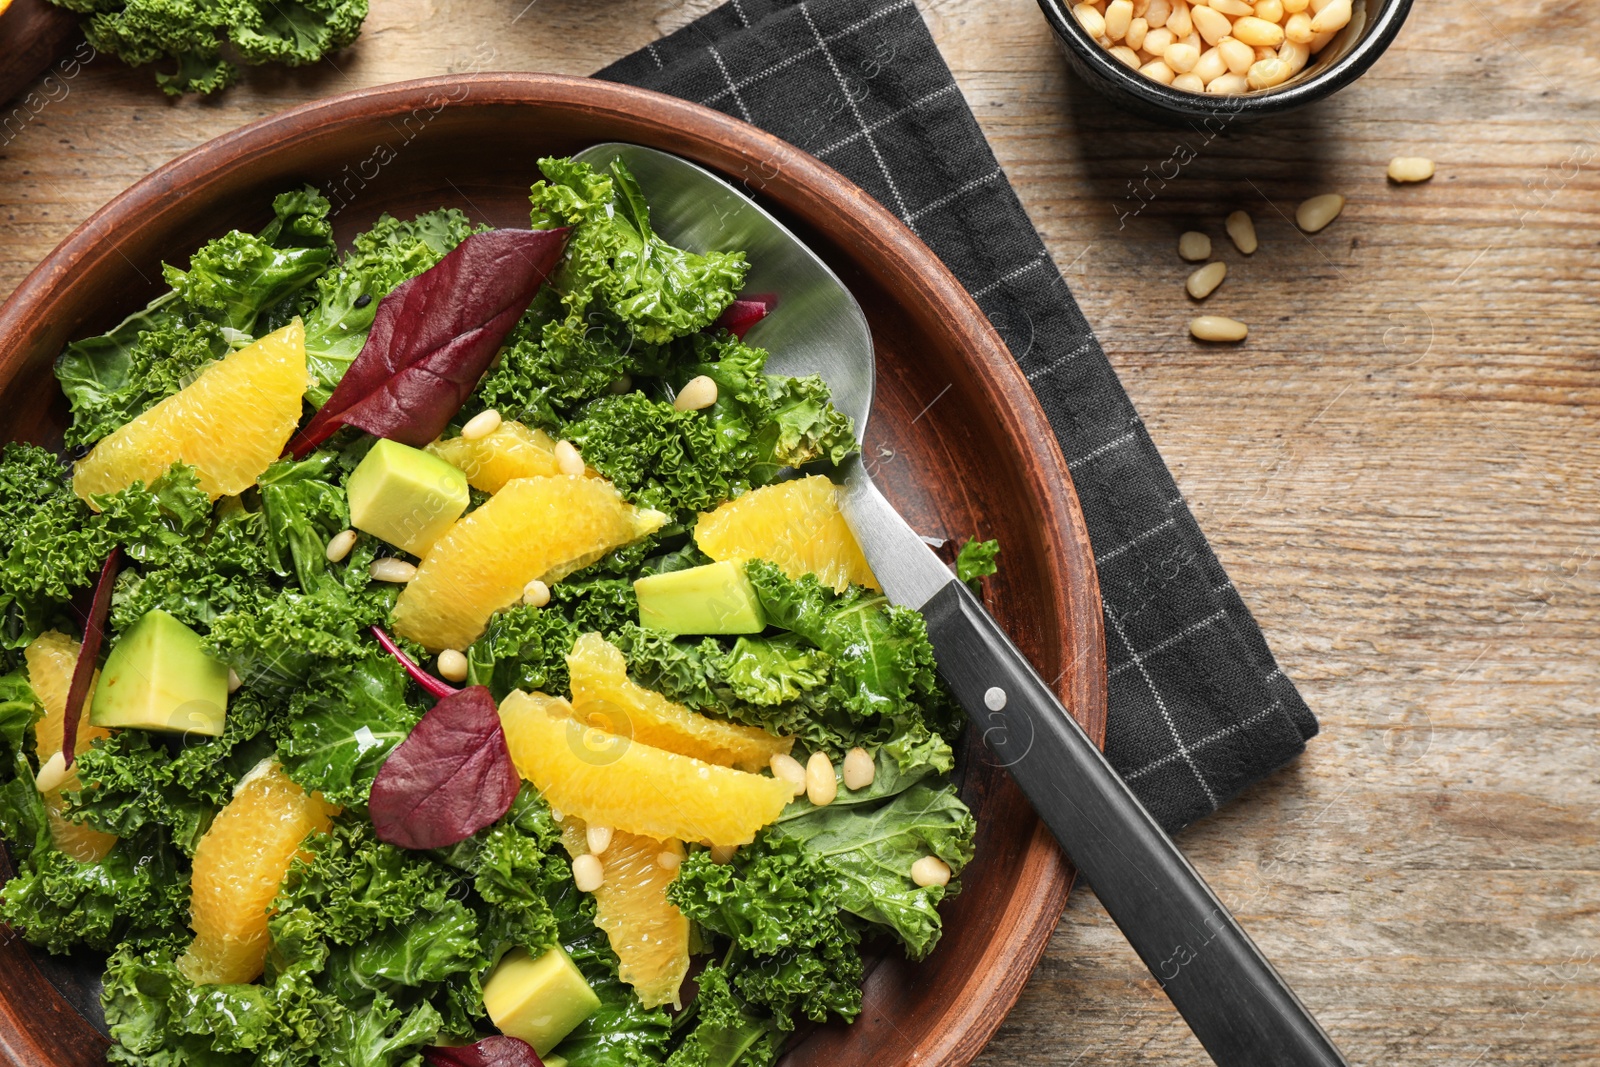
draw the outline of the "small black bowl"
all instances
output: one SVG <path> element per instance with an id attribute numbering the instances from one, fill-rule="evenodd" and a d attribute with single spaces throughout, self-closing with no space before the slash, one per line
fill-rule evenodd
<path id="1" fill-rule="evenodd" d="M 1395 38 L 1411 8 L 1413 0 L 1354 0 L 1352 22 L 1294 78 L 1275 88 L 1234 95 L 1210 95 L 1176 89 L 1152 80 L 1121 62 L 1087 34 L 1069 10 L 1070 0 L 1037 0 L 1073 70 L 1089 85 L 1126 110 L 1164 123 L 1187 125 L 1249 121 L 1291 111 L 1322 99 L 1346 87 L 1370 67 Z"/>

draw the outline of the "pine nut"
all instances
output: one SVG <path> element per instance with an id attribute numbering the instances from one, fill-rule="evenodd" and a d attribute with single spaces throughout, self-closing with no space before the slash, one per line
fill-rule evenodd
<path id="1" fill-rule="evenodd" d="M 846 788 L 855 791 L 870 786 L 875 778 L 875 761 L 863 748 L 855 747 L 847 752 L 843 762 L 843 780 Z"/>
<path id="2" fill-rule="evenodd" d="M 920 887 L 945 886 L 950 880 L 952 871 L 938 856 L 929 855 L 922 857 L 913 863 L 910 873 L 914 883 Z"/>
<path id="3" fill-rule="evenodd" d="M 1209 296 L 1222 282 L 1226 275 L 1226 263 L 1219 261 L 1208 264 L 1191 273 L 1186 282 L 1186 289 L 1190 296 L 1198 300 L 1202 300 Z"/>
<path id="4" fill-rule="evenodd" d="M 1247 324 L 1226 317 L 1203 315 L 1192 319 L 1189 332 L 1198 340 L 1216 342 L 1235 342 L 1244 340 L 1248 334 Z"/>
<path id="5" fill-rule="evenodd" d="M 614 832 L 612 827 L 591 825 L 586 828 L 586 843 L 590 853 L 598 855 L 605 852 L 612 843 Z"/>
<path id="6" fill-rule="evenodd" d="M 1229 72 L 1243 76 L 1255 61 L 1254 49 L 1231 35 L 1218 42 L 1217 47 L 1228 68 Z"/>
<path id="7" fill-rule="evenodd" d="M 1274 24 L 1282 23 L 1284 15 L 1284 8 L 1281 0 L 1256 0 L 1253 13 L 1255 17 Z"/>
<path id="8" fill-rule="evenodd" d="M 1170 0 L 1151 0 L 1144 16 L 1150 29 L 1155 29 L 1164 27 L 1172 9 Z"/>
<path id="9" fill-rule="evenodd" d="M 1199 6 L 1192 9 L 1192 20 L 1195 27 L 1207 43 L 1214 45 L 1220 40 L 1231 33 L 1232 23 L 1225 15 L 1209 7 Z"/>
<path id="10" fill-rule="evenodd" d="M 580 454 L 574 445 L 570 441 L 562 440 L 557 442 L 554 448 L 554 455 L 558 468 L 562 474 L 570 476 L 579 476 L 583 474 L 585 469 L 584 463 Z"/>
<path id="11" fill-rule="evenodd" d="M 1208 6 L 1228 16 L 1234 17 L 1249 16 L 1253 14 L 1253 4 L 1244 0 L 1208 0 Z"/>
<path id="12" fill-rule="evenodd" d="M 715 404 L 718 398 L 718 385 L 710 376 L 700 375 L 689 380 L 678 392 L 673 403 L 674 410 L 682 412 L 702 410 Z"/>
<path id="13" fill-rule="evenodd" d="M 1286 39 L 1296 43 L 1309 45 L 1315 36 L 1311 29 L 1311 17 L 1303 11 L 1289 16 L 1284 25 Z"/>
<path id="14" fill-rule="evenodd" d="M 1112 0 L 1106 10 L 1104 21 L 1104 34 L 1114 42 L 1125 38 L 1133 18 L 1133 6 L 1131 0 Z"/>
<path id="15" fill-rule="evenodd" d="M 1164 61 L 1178 74 L 1185 74 L 1193 70 L 1199 59 L 1199 50 L 1188 43 L 1175 43 L 1167 49 L 1163 56 Z"/>
<path id="16" fill-rule="evenodd" d="M 1281 84 L 1289 78 L 1291 74 L 1289 62 L 1274 55 L 1260 60 L 1253 64 L 1247 75 L 1247 83 L 1251 89 L 1262 89 L 1271 88 Z"/>
<path id="17" fill-rule="evenodd" d="M 1226 64 L 1217 48 L 1213 47 L 1203 52 L 1192 71 L 1205 85 L 1227 71 Z M 1197 11 L 1205 9 L 1197 8 Z"/>
<path id="18" fill-rule="evenodd" d="M 1317 54 L 1336 37 L 1339 31 L 1334 30 L 1331 30 L 1319 33 L 1314 33 L 1312 40 L 1308 43 L 1313 55 Z"/>
<path id="19" fill-rule="evenodd" d="M 1173 9 L 1167 20 L 1165 28 L 1171 31 L 1176 38 L 1183 38 L 1188 36 L 1193 30 L 1191 11 L 1186 0 L 1172 0 Z"/>
<path id="20" fill-rule="evenodd" d="M 58 751 L 42 764 L 35 780 L 37 791 L 41 793 L 49 793 L 59 789 L 71 774 L 66 766 L 63 752 Z"/>
<path id="21" fill-rule="evenodd" d="M 1300 204 L 1296 212 L 1296 223 L 1306 233 L 1317 233 L 1340 216 L 1346 201 L 1341 194 L 1323 194 L 1308 199 Z"/>
<path id="22" fill-rule="evenodd" d="M 1146 35 L 1141 49 L 1155 56 L 1161 55 L 1177 41 L 1171 30 L 1164 28 L 1150 30 Z"/>
<path id="23" fill-rule="evenodd" d="M 1180 236 L 1178 247 L 1178 253 L 1183 260 L 1194 262 L 1202 261 L 1210 257 L 1212 246 L 1211 240 L 1208 235 L 1197 231 L 1187 231 Z"/>
<path id="24" fill-rule="evenodd" d="M 1142 47 L 1150 27 L 1145 19 L 1141 17 L 1135 17 L 1130 24 L 1124 42 L 1128 48 L 1136 51 Z M 1135 62 L 1134 66 L 1140 65 Z"/>
<path id="25" fill-rule="evenodd" d="M 1232 36 L 1248 45 L 1275 48 L 1285 39 L 1282 27 L 1253 16 L 1247 16 L 1234 21 Z"/>
<path id="26" fill-rule="evenodd" d="M 461 429 L 460 436 L 466 440 L 478 440 L 491 434 L 499 428 L 502 422 L 502 417 L 496 409 L 486 409 L 471 418 Z"/>
<path id="27" fill-rule="evenodd" d="M 812 804 L 819 807 L 831 804 L 837 796 L 837 781 L 833 767 L 826 753 L 817 750 L 810 757 L 805 768 L 806 794 Z"/>
<path id="28" fill-rule="evenodd" d="M 1387 174 L 1389 179 L 1397 183 L 1410 183 L 1427 181 L 1435 175 L 1435 165 L 1432 160 L 1422 157 L 1395 157 L 1389 164 Z"/>
<path id="29" fill-rule="evenodd" d="M 1073 13 L 1085 31 L 1093 38 L 1098 38 L 1105 34 L 1105 17 L 1090 3 L 1081 3 L 1073 8 Z"/>
<path id="30" fill-rule="evenodd" d="M 608 391 L 614 395 L 619 395 L 631 391 L 633 384 L 631 375 L 624 373 L 609 384 Z"/>
<path id="31" fill-rule="evenodd" d="M 235 692 L 242 687 L 242 679 L 231 666 L 228 673 L 227 686 L 229 694 Z"/>
<path id="32" fill-rule="evenodd" d="M 1221 75 L 1207 84 L 1206 89 L 1207 94 L 1226 95 L 1232 95 L 1248 91 L 1248 83 L 1243 75 L 1230 72 Z"/>
<path id="33" fill-rule="evenodd" d="M 655 858 L 655 862 L 658 867 L 667 871 L 676 871 L 681 867 L 682 857 L 674 851 L 661 851 Z"/>
<path id="34" fill-rule="evenodd" d="M 1278 49 L 1277 57 L 1288 64 L 1290 76 L 1299 73 L 1309 61 L 1310 55 L 1309 46 L 1287 40 Z"/>
<path id="35" fill-rule="evenodd" d="M 465 681 L 469 672 L 469 663 L 467 657 L 459 650 L 447 648 L 441 651 L 437 656 L 436 665 L 439 675 L 448 681 L 457 682 Z"/>
<path id="36" fill-rule="evenodd" d="M 1225 224 L 1228 235 L 1238 250 L 1245 255 L 1253 254 L 1258 249 L 1258 240 L 1251 216 L 1243 210 L 1238 210 L 1229 214 Z"/>
<path id="37" fill-rule="evenodd" d="M 347 556 L 357 542 L 358 536 L 354 530 L 348 529 L 334 535 L 328 542 L 325 552 L 326 558 L 331 562 L 340 562 Z"/>
<path id="38" fill-rule="evenodd" d="M 526 584 L 523 591 L 523 602 L 529 606 L 538 607 L 544 607 L 549 603 L 551 596 L 550 590 L 547 584 L 540 580 L 535 579 Z"/>
<path id="39" fill-rule="evenodd" d="M 731 861 L 739 847 L 735 845 L 712 845 L 709 850 L 711 861 L 718 865 L 725 865 Z"/>
<path id="40" fill-rule="evenodd" d="M 1133 0 L 1133 14 L 1135 18 L 1143 18 L 1149 6 L 1150 0 Z"/>
<path id="41" fill-rule="evenodd" d="M 806 792 L 806 768 L 792 756 L 780 753 L 772 756 L 769 762 L 774 777 L 786 781 L 791 785 L 794 796 L 799 796 Z"/>
<path id="42" fill-rule="evenodd" d="M 1126 45 L 1119 45 L 1109 50 L 1111 55 L 1131 68 L 1136 70 L 1142 65 L 1138 54 L 1133 48 Z"/>
<path id="43" fill-rule="evenodd" d="M 416 577 L 417 569 L 413 564 L 394 557 L 385 557 L 373 561 L 369 569 L 370 577 L 374 580 L 393 583 L 408 583 Z"/>
<path id="44" fill-rule="evenodd" d="M 1311 22 L 1311 29 L 1316 34 L 1336 32 L 1348 24 L 1352 16 L 1351 0 L 1333 0 L 1320 8 L 1313 2 L 1313 8 L 1316 12 Z"/>
<path id="45" fill-rule="evenodd" d="M 604 885 L 605 876 L 604 867 L 599 858 L 588 853 L 574 858 L 571 865 L 576 888 L 582 892 L 591 893 L 596 891 Z"/>
<path id="46" fill-rule="evenodd" d="M 1309 7 L 1309 0 L 1282 0 L 1283 8 L 1286 14 L 1295 14 L 1303 12 Z"/>
<path id="47" fill-rule="evenodd" d="M 1170 85 L 1175 77 L 1175 72 L 1162 60 L 1153 60 L 1140 68 L 1140 73 L 1162 84 Z"/>
<path id="48" fill-rule="evenodd" d="M 1205 92 L 1205 83 L 1199 76 L 1191 72 L 1186 72 L 1176 76 L 1171 84 L 1173 88 L 1189 92 L 1200 93 Z"/>

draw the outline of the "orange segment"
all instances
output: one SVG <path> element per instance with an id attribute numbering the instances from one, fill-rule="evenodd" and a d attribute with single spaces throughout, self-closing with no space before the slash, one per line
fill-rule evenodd
<path id="1" fill-rule="evenodd" d="M 318 794 L 308 795 L 274 763 L 267 762 L 241 779 L 232 800 L 222 809 L 196 847 L 193 864 L 190 926 L 197 935 L 177 964 L 184 975 L 197 984 L 233 984 L 250 982 L 261 975 L 269 944 L 267 925 L 270 905 L 289 866 L 307 835 L 328 830 L 337 808 L 324 802 Z"/>
<path id="2" fill-rule="evenodd" d="M 500 716 L 510 751 L 520 774 L 540 791 L 552 808 L 594 824 L 662 840 L 691 840 L 731 846 L 749 843 L 760 828 L 774 821 L 794 795 L 788 782 L 707 763 L 574 722 L 572 706 L 564 699 L 515 691 L 500 704 Z"/>
<path id="3" fill-rule="evenodd" d="M 200 487 L 213 498 L 244 492 L 281 453 L 301 416 L 307 377 L 303 326 L 297 321 L 208 366 L 192 384 L 163 400 L 101 441 L 76 465 L 73 488 L 81 498 L 118 491 L 138 480 L 148 485 L 178 461 L 196 467 Z"/>
<path id="4" fill-rule="evenodd" d="M 689 921 L 666 897 L 666 888 L 674 879 L 685 852 L 681 841 L 665 841 L 615 830 L 609 844 L 596 857 L 603 864 L 604 882 L 593 894 L 596 904 L 596 923 L 605 933 L 620 962 L 619 978 L 633 987 L 644 1007 L 653 1008 L 666 1004 L 681 1007 L 680 990 L 689 966 Z M 585 822 L 570 816 L 562 824 L 563 843 L 573 858 L 589 853 Z M 671 856 L 669 871 L 657 859 L 665 854 Z"/>
<path id="5" fill-rule="evenodd" d="M 35 753 L 41 768 L 62 750 L 65 707 L 79 651 L 79 642 L 51 629 L 37 636 L 24 651 L 29 683 L 45 709 L 45 714 L 35 725 Z M 98 863 L 116 844 L 118 837 L 66 819 L 63 790 L 78 790 L 81 786 L 75 766 L 60 783 L 43 792 L 52 841 L 59 850 L 80 863 Z M 109 736 L 109 730 L 91 725 L 87 706 L 81 715 L 74 748 L 75 756 L 87 750 L 95 738 Z M 95 689 L 91 679 L 90 693 Z"/>
<path id="6" fill-rule="evenodd" d="M 606 479 L 560 476 L 513 479 L 482 506 L 464 516 L 434 543 L 398 599 L 392 618 L 396 632 L 436 652 L 446 648 L 465 649 L 482 633 L 492 613 L 516 603 L 531 580 L 553 582 L 601 558 L 607 551 L 645 536 L 664 525 L 667 517 L 658 512 L 633 508 Z"/>
<path id="7" fill-rule="evenodd" d="M 790 752 L 794 739 L 777 737 L 761 729 L 715 720 L 697 713 L 633 682 L 627 675 L 626 661 L 621 651 L 597 633 L 581 634 L 567 658 L 576 720 L 615 733 L 628 733 L 634 741 L 713 763 L 754 772 L 767 767 L 772 755 Z"/>
<path id="8" fill-rule="evenodd" d="M 792 579 L 811 572 L 839 592 L 850 584 L 881 588 L 837 505 L 837 488 L 824 476 L 816 475 L 755 489 L 700 516 L 693 535 L 700 549 L 715 561 L 762 559 L 773 562 Z"/>
<path id="9" fill-rule="evenodd" d="M 460 437 L 436 440 L 426 449 L 464 472 L 473 487 L 493 495 L 512 479 L 558 475 L 562 473 L 554 455 L 555 441 L 543 430 L 530 428 L 518 422 L 506 420 L 492 433 L 473 441 Z"/>

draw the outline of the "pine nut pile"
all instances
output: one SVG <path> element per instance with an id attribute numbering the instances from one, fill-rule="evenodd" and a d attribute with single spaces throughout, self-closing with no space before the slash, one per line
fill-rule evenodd
<path id="1" fill-rule="evenodd" d="M 1117 59 L 1153 80 L 1185 91 L 1221 95 L 1276 88 L 1301 71 L 1352 19 L 1352 0 L 1084 0 L 1065 0 L 1082 27 Z"/>

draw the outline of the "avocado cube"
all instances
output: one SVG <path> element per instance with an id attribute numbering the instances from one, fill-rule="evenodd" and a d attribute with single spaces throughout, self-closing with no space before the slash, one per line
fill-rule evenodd
<path id="1" fill-rule="evenodd" d="M 128 727 L 154 731 L 219 736 L 223 732 L 228 694 L 228 666 L 205 652 L 199 635 L 167 612 L 152 609 L 122 635 L 109 653 L 94 693 L 89 716 L 92 725 L 109 728 Z"/>
<path id="2" fill-rule="evenodd" d="M 767 619 L 753 587 L 746 577 L 742 565 L 732 561 L 722 561 L 696 567 L 646 576 L 635 581 L 634 587 L 639 607 L 640 626 L 680 634 L 754 634 L 766 629 Z"/>
<path id="3" fill-rule="evenodd" d="M 502 958 L 483 985 L 483 1002 L 491 1020 L 502 1033 L 526 1041 L 542 1057 L 599 1008 L 601 1002 L 564 950 L 558 945 L 536 958 L 523 949 L 515 949 Z"/>
<path id="4" fill-rule="evenodd" d="M 351 525 L 419 557 L 464 513 L 470 501 L 467 477 L 462 471 L 434 455 L 385 438 L 375 443 L 346 481 Z"/>

